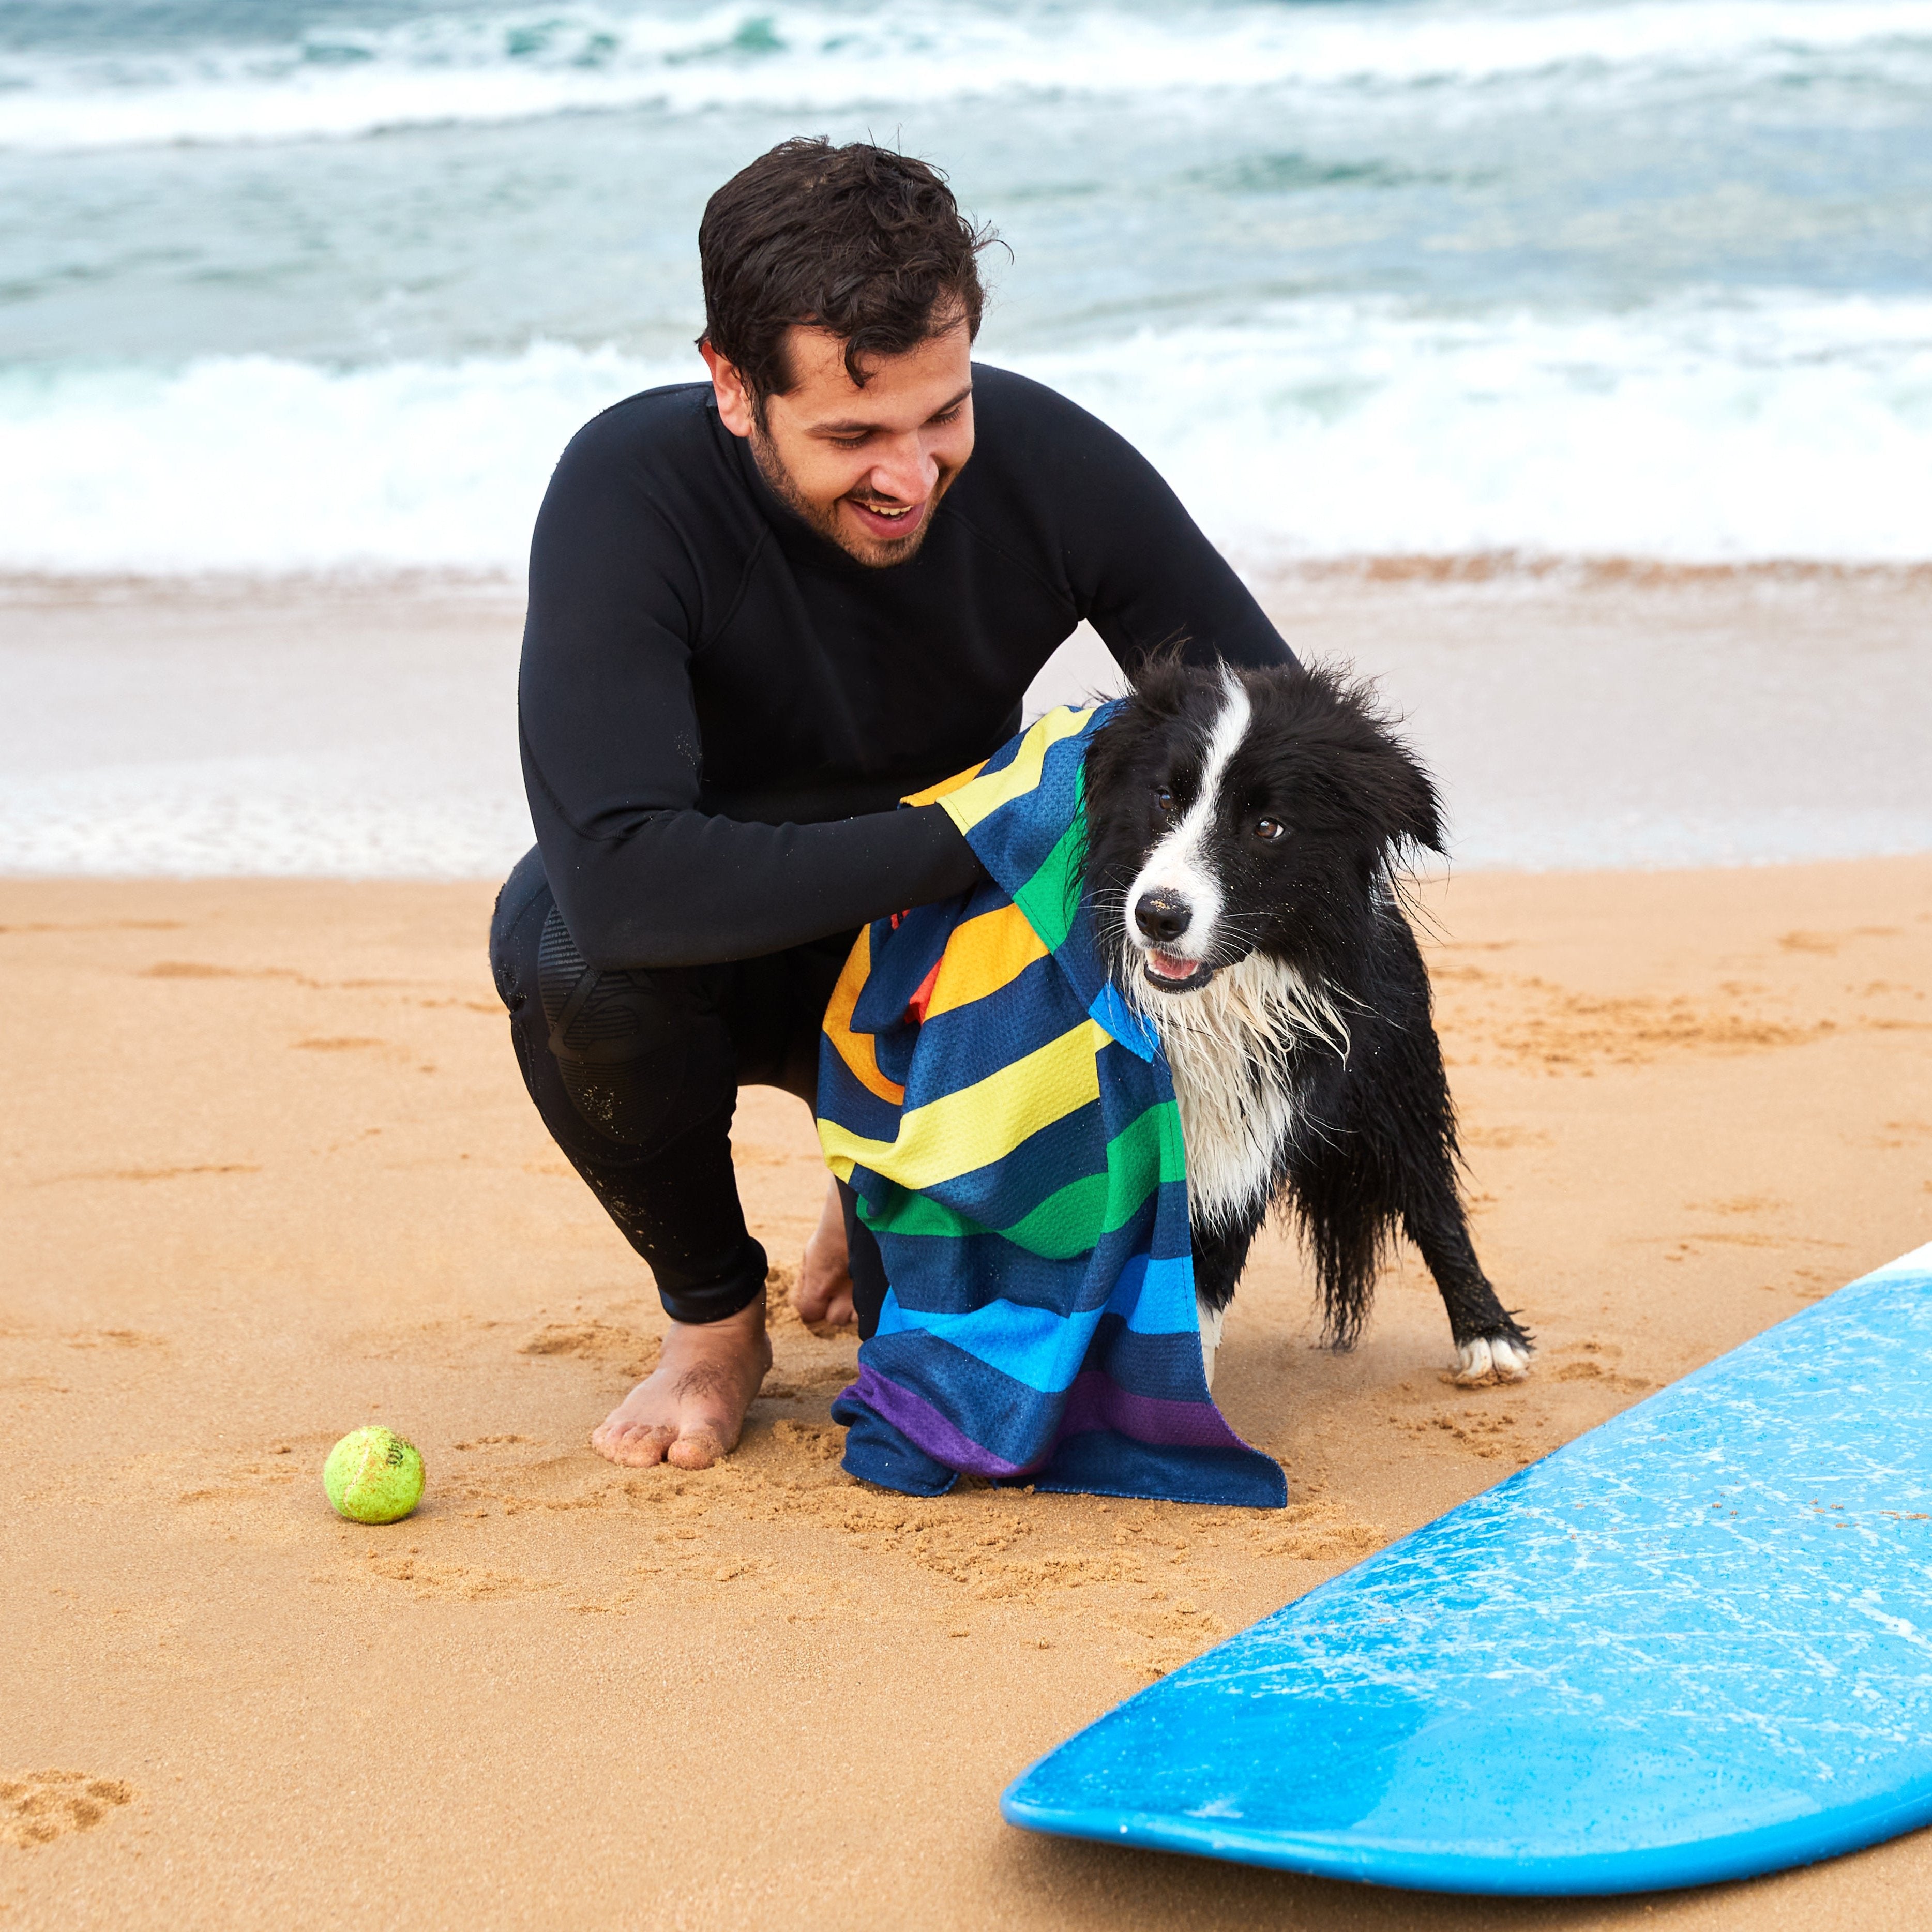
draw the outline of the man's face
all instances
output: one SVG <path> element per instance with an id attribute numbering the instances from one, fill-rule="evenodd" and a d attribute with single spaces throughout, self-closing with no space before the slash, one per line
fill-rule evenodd
<path id="1" fill-rule="evenodd" d="M 901 356 L 872 360 L 863 388 L 853 383 L 844 364 L 844 340 L 823 330 L 793 327 L 788 344 L 793 388 L 767 399 L 762 428 L 736 370 L 706 344 L 702 350 L 712 376 L 721 418 L 734 434 L 748 438 L 766 483 L 813 529 L 865 566 L 881 568 L 910 560 L 923 541 L 939 501 L 971 454 L 974 442 L 968 332 L 963 321 Z"/>

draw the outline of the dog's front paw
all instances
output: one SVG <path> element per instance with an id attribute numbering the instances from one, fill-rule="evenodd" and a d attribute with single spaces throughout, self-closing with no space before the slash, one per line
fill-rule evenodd
<path id="1" fill-rule="evenodd" d="M 1477 1336 L 1459 1346 L 1454 1378 L 1458 1385 L 1472 1386 L 1492 1382 L 1516 1382 L 1526 1378 L 1529 1371 L 1531 1352 L 1527 1344 L 1508 1336 Z"/>

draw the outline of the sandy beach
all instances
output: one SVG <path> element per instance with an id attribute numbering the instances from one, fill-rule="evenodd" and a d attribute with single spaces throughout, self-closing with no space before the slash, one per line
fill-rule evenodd
<path id="1" fill-rule="evenodd" d="M 1388 1273 L 1363 1346 L 1343 1358 L 1316 1348 L 1306 1280 L 1292 1246 L 1270 1239 L 1232 1314 L 1216 1390 L 1234 1425 L 1284 1462 L 1293 1502 L 1285 1516 L 974 1491 L 916 1504 L 848 1483 L 825 1410 L 854 1352 L 779 1317 L 776 1365 L 737 1456 L 705 1474 L 616 1471 L 588 1451 L 586 1432 L 654 1352 L 662 1320 L 646 1274 L 548 1144 L 518 1084 L 482 953 L 488 886 L 290 880 L 20 880 L 0 885 L 0 956 L 17 995 L 5 1151 L 8 1267 L 0 1315 L 0 1414 L 18 1448 L 0 1540 L 0 1925 L 872 1926 L 1907 1925 L 1932 1878 L 1923 1836 L 1808 1871 L 1700 1894 L 1564 1904 L 1426 1899 L 1038 1839 L 1000 1823 L 998 1792 L 1036 1754 L 1130 1691 L 1383 1544 L 1928 1234 L 1932 1210 L 1932 858 L 1700 872 L 1461 875 L 1429 891 L 1443 1030 L 1466 1126 L 1480 1241 L 1492 1274 L 1540 1337 L 1535 1374 L 1520 1388 L 1454 1388 L 1440 1306 L 1412 1256 Z M 760 1091 L 741 1110 L 736 1150 L 755 1226 L 776 1258 L 794 1258 L 822 1185 L 806 1110 Z M 380 1530 L 338 1522 L 320 1493 L 320 1460 L 335 1436 L 380 1418 L 422 1446 L 430 1489 L 413 1520 Z"/>
<path id="2" fill-rule="evenodd" d="M 0 1932 L 1219 1932 L 1219 1928 L 1916 1928 L 1932 1922 L 1932 1830 L 1822 1867 L 1693 1894 L 1537 1903 L 1378 1891 L 1049 1839 L 1006 1826 L 1004 1788 L 1079 1726 L 1254 1621 L 1932 1234 L 1932 0 L 12 0 L 0 15 L 0 971 L 16 990 L 0 1114 Z M 734 1137 L 746 1210 L 773 1264 L 774 1365 L 741 1446 L 704 1472 L 620 1468 L 590 1432 L 658 1358 L 666 1324 L 648 1272 L 550 1141 L 520 1082 L 484 954 L 496 885 L 531 842 L 517 686 L 534 532 L 539 590 L 569 586 L 545 639 L 630 718 L 638 670 L 592 635 L 689 652 L 714 777 L 730 746 L 710 706 L 778 701 L 704 654 L 741 634 L 778 676 L 796 622 L 854 722 L 1083 610 L 1138 644 L 1178 627 L 1225 645 L 1232 604 L 1173 579 L 1191 552 L 1163 496 L 1057 406 L 982 383 L 976 470 L 938 514 L 971 518 L 976 474 L 1040 506 L 1037 546 L 985 518 L 945 598 L 917 571 L 876 600 L 802 558 L 764 494 L 699 508 L 701 458 L 625 457 L 613 503 L 650 503 L 621 526 L 572 493 L 580 428 L 644 392 L 700 382 L 698 344 L 799 373 L 732 320 L 756 284 L 771 316 L 902 314 L 864 346 L 974 316 L 974 356 L 1089 412 L 1147 460 L 1301 658 L 1369 680 L 1440 789 L 1448 868 L 1418 881 L 1478 1241 L 1539 1346 L 1522 1385 L 1458 1388 L 1437 1292 L 1412 1252 L 1394 1253 L 1359 1347 L 1320 1347 L 1310 1277 L 1292 1240 L 1266 1234 L 1234 1304 L 1215 1396 L 1287 1474 L 1286 1510 L 1245 1512 L 965 1486 L 935 1502 L 866 1490 L 842 1474 L 830 1406 L 855 1366 L 856 1337 L 808 1330 L 785 1294 L 826 1186 L 807 1109 L 769 1090 L 744 1095 Z M 796 196 L 792 259 L 716 194 L 776 144 L 886 142 L 947 181 L 981 244 L 974 293 L 940 206 L 866 166 L 876 246 L 843 194 Z M 820 507 L 911 506 L 886 382 L 851 422 L 786 388 Z M 399 1526 L 338 1519 L 322 1490 L 331 1445 L 380 1421 L 420 1446 L 422 1508 Z M 1120 688 L 1096 632 L 1076 628 L 1025 692 L 1024 714 Z M 962 435 L 960 379 L 904 424 L 922 474 Z M 812 780 L 820 753 L 761 752 L 775 784 Z M 916 763 L 924 720 L 857 728 Z M 884 677 L 848 676 L 889 610 Z M 1041 628 L 993 614 L 1030 576 Z"/>

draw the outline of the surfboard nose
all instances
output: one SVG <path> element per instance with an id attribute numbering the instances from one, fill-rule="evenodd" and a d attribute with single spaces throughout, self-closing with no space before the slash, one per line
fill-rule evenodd
<path id="1" fill-rule="evenodd" d="M 1034 1829 L 1419 1889 L 1536 1894 L 1625 1892 L 1712 1882 L 1814 1862 L 1932 1822 L 1932 1689 L 1923 1634 L 1932 1628 L 1932 1246 L 1841 1290 L 1408 1536 L 1130 1700 L 1028 1769 L 1001 1801 L 1009 1821 Z"/>

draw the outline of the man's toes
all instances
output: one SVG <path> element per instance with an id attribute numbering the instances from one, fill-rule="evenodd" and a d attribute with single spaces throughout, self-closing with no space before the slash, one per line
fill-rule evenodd
<path id="1" fill-rule="evenodd" d="M 830 1298 L 830 1285 L 814 1277 L 808 1264 L 800 1272 L 791 1289 L 790 1299 L 795 1312 L 807 1323 L 824 1320 Z"/>
<path id="2" fill-rule="evenodd" d="M 809 1246 L 791 1291 L 791 1304 L 806 1324 L 848 1326 L 854 1320 L 852 1283 L 842 1252 L 836 1265 L 820 1264 Z"/>
<path id="3" fill-rule="evenodd" d="M 676 1432 L 668 1426 L 625 1422 L 602 1425 L 591 1437 L 592 1446 L 610 1460 L 625 1466 L 650 1467 L 663 1460 L 668 1449 L 676 1439 Z"/>
<path id="4" fill-rule="evenodd" d="M 677 1467 L 689 1470 L 703 1470 L 728 1454 L 733 1444 L 724 1441 L 718 1431 L 708 1424 L 687 1426 L 664 1451 L 664 1460 Z"/>

